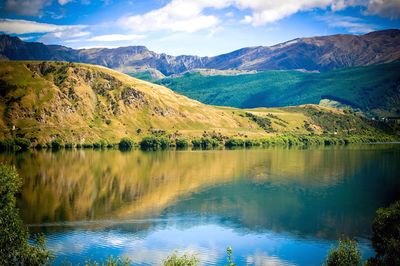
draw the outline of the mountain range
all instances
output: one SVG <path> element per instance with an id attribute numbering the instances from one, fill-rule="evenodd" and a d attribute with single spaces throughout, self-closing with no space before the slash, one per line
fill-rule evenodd
<path id="1" fill-rule="evenodd" d="M 323 72 L 344 67 L 361 66 L 394 62 L 400 60 L 400 30 L 394 29 L 373 32 L 363 35 L 353 35 L 345 34 L 305 38 L 300 38 L 272 46 L 261 46 L 244 48 L 225 54 L 209 57 L 201 57 L 193 55 L 184 55 L 174 56 L 151 51 L 144 46 L 132 46 L 109 49 L 105 48 L 79 49 L 74 49 L 59 45 L 47 45 L 36 42 L 25 42 L 16 37 L 5 35 L 0 35 L 0 58 L 4 60 L 42 60 L 79 62 L 100 65 L 127 73 L 132 72 L 151 71 L 153 75 L 161 77 L 185 72 L 193 69 L 242 70 L 256 71 L 300 69 Z"/>

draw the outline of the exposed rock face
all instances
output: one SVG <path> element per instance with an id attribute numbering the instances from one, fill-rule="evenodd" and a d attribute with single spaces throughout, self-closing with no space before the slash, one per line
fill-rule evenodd
<path id="1" fill-rule="evenodd" d="M 142 71 L 148 69 L 155 69 L 166 75 L 176 74 L 197 68 L 203 68 L 225 70 L 230 69 L 247 70 L 300 69 L 324 71 L 343 67 L 360 66 L 393 62 L 400 59 L 400 30 L 385 30 L 373 32 L 363 35 L 337 35 L 296 39 L 269 47 L 264 46 L 244 48 L 225 54 L 212 57 L 202 57 L 187 55 L 175 56 L 154 53 L 143 46 L 131 46 L 112 49 L 101 48 L 77 50 L 58 45 L 46 45 L 39 43 L 22 42 L 19 38 L 6 35 L 0 35 L 0 58 L 15 60 L 56 60 L 74 62 L 80 62 L 100 65 L 126 72 Z"/>

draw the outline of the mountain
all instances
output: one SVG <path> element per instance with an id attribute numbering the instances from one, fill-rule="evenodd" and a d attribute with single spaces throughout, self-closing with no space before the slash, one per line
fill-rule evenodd
<path id="1" fill-rule="evenodd" d="M 325 71 L 345 67 L 387 63 L 400 60 L 400 30 L 395 29 L 372 32 L 364 35 L 337 35 L 307 38 L 301 38 L 268 47 L 264 46 L 243 48 L 229 53 L 212 57 L 203 57 L 187 55 L 173 56 L 165 54 L 159 54 L 149 50 L 143 46 L 132 46 L 110 49 L 104 48 L 82 49 L 77 50 L 58 45 L 46 45 L 39 43 L 23 42 L 19 38 L 6 35 L 0 35 L 0 57 L 4 59 L 17 60 L 46 60 L 78 62 L 101 65 L 127 73 L 144 71 L 149 70 L 158 71 L 164 75 L 178 74 L 195 68 L 225 70 L 252 70 L 261 71 L 268 70 L 299 69 Z"/>
<path id="2" fill-rule="evenodd" d="M 48 142 L 56 138 L 73 143 L 98 141 L 102 139 L 114 143 L 127 136 L 139 140 L 145 135 L 163 132 L 172 137 L 183 136 L 191 138 L 211 134 L 226 137 L 239 137 L 260 138 L 276 134 L 288 133 L 299 134 L 337 134 L 343 136 L 382 133 L 373 123 L 359 116 L 332 108 L 311 105 L 296 107 L 273 109 L 254 109 L 246 110 L 224 107 L 209 106 L 180 95 L 165 87 L 143 81 L 104 67 L 75 63 L 39 61 L 1 61 L 0 69 L 0 139 L 15 137 L 25 137 L 36 143 Z"/>
<path id="3" fill-rule="evenodd" d="M 290 70 L 280 71 L 266 71 L 253 74 L 205 76 L 199 73 L 188 73 L 180 77 L 162 79 L 154 82 L 168 87 L 179 93 L 207 104 L 229 106 L 241 108 L 268 107 L 276 107 L 306 104 L 317 104 L 323 99 L 335 101 L 375 116 L 400 116 L 400 61 L 395 63 L 357 67 L 344 68 L 320 73 L 314 73 Z"/>

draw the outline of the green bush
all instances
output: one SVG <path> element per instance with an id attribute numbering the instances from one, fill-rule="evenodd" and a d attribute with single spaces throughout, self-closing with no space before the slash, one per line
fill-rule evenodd
<path id="1" fill-rule="evenodd" d="M 377 210 L 372 227 L 372 244 L 374 249 L 376 253 L 375 257 L 368 260 L 368 265 L 400 265 L 400 201 L 398 201 L 386 208 L 381 208 Z"/>
<path id="2" fill-rule="evenodd" d="M 78 143 L 77 145 L 76 143 L 76 148 L 79 149 L 83 148 L 82 147 L 82 144 Z"/>
<path id="3" fill-rule="evenodd" d="M 199 265 L 200 260 L 193 255 L 190 256 L 186 254 L 184 254 L 181 256 L 180 256 L 175 253 L 173 253 L 173 254 L 169 256 L 163 261 L 163 265 L 166 266 L 194 266 Z"/>
<path id="4" fill-rule="evenodd" d="M 107 146 L 106 147 L 110 149 L 114 147 L 115 146 L 111 143 L 107 143 Z"/>
<path id="5" fill-rule="evenodd" d="M 233 251 L 232 247 L 228 247 L 226 251 L 227 253 L 227 262 L 228 262 L 227 266 L 234 266 L 238 265 L 233 261 L 232 254 L 233 256 Z"/>
<path id="6" fill-rule="evenodd" d="M 93 147 L 94 149 L 98 149 L 102 148 L 101 143 L 99 142 L 95 142 L 94 144 L 93 142 Z"/>
<path id="7" fill-rule="evenodd" d="M 64 145 L 65 149 L 71 149 L 75 146 L 71 143 L 67 143 Z"/>
<path id="8" fill-rule="evenodd" d="M 14 143 L 16 146 L 20 147 L 21 150 L 28 150 L 31 144 L 31 141 L 29 139 L 23 138 L 15 138 Z"/>
<path id="9" fill-rule="evenodd" d="M 55 150 L 57 150 L 61 148 L 62 148 L 63 144 L 62 146 L 62 141 L 58 139 L 54 139 L 50 144 L 51 148 Z"/>
<path id="10" fill-rule="evenodd" d="M 121 139 L 118 145 L 118 146 L 120 150 L 130 150 L 134 148 L 135 144 L 135 142 L 131 139 L 127 137 L 125 137 Z"/>
<path id="11" fill-rule="evenodd" d="M 37 143 L 35 146 L 35 149 L 40 150 L 46 148 L 46 145 L 41 143 Z"/>
<path id="12" fill-rule="evenodd" d="M 36 239 L 36 245 L 32 245 L 28 243 L 29 236 L 27 228 L 24 226 L 16 208 L 16 201 L 15 194 L 19 192 L 22 182 L 15 169 L 15 168 L 1 164 L 0 165 L 0 248 L 0 265 L 44 265 L 49 263 L 52 257 L 50 253 L 46 250 L 43 236 Z"/>
<path id="13" fill-rule="evenodd" d="M 214 138 L 204 137 L 203 137 L 199 139 L 193 139 L 192 142 L 192 146 L 195 148 L 208 149 L 218 147 L 220 144 L 218 140 Z"/>
<path id="14" fill-rule="evenodd" d="M 244 142 L 244 143 L 246 147 L 259 146 L 262 144 L 261 141 L 256 139 L 257 140 L 246 139 Z"/>
<path id="15" fill-rule="evenodd" d="M 329 252 L 324 265 L 329 266 L 357 266 L 361 265 L 361 254 L 356 241 L 352 240 L 348 238 L 340 238 L 337 247 L 333 247 Z"/>
<path id="16" fill-rule="evenodd" d="M 152 150 L 161 149 L 159 148 L 164 149 L 169 148 L 171 144 L 170 140 L 166 137 L 162 136 L 156 136 L 150 135 L 152 136 L 147 136 L 142 139 L 139 144 L 141 149 L 145 150 L 154 149 Z"/>
<path id="17" fill-rule="evenodd" d="M 121 259 L 120 257 L 114 258 L 113 256 L 109 256 L 106 261 L 99 261 L 101 262 L 94 261 L 90 261 L 90 260 L 85 262 L 84 266 L 126 266 L 130 265 L 130 259 L 128 258 Z"/>
<path id="18" fill-rule="evenodd" d="M 181 138 L 179 138 L 175 140 L 176 148 L 180 149 L 187 148 L 189 145 L 189 143 L 187 139 Z"/>
<path id="19" fill-rule="evenodd" d="M 82 143 L 82 148 L 87 149 L 92 149 L 93 148 L 93 144 L 91 143 L 84 143 L 83 145 Z"/>
<path id="20" fill-rule="evenodd" d="M 14 140 L 12 139 L 6 139 L 2 141 L 0 141 L 0 150 L 4 151 L 9 150 L 13 150 L 14 148 Z"/>
<path id="21" fill-rule="evenodd" d="M 242 147 L 246 144 L 245 143 L 242 139 L 232 138 L 225 141 L 225 146 L 230 148 L 231 147 Z"/>

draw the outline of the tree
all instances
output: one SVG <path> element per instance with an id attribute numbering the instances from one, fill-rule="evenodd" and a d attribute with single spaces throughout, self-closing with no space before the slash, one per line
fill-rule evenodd
<path id="1" fill-rule="evenodd" d="M 50 253 L 45 247 L 44 238 L 40 237 L 37 238 L 36 245 L 32 245 L 28 243 L 29 235 L 27 230 L 19 216 L 18 211 L 16 208 L 16 201 L 15 194 L 19 192 L 22 182 L 14 168 L 6 165 L 0 164 L 0 265 L 44 265 L 49 263 L 52 257 Z"/>
<path id="2" fill-rule="evenodd" d="M 373 234 L 372 235 L 372 244 L 374 249 L 376 253 L 375 257 L 368 260 L 368 265 L 385 265 L 389 266 L 400 265 L 400 201 L 398 201 L 385 208 L 381 208 L 377 210 L 374 221 L 372 227 Z"/>
<path id="3" fill-rule="evenodd" d="M 324 265 L 329 266 L 356 266 L 361 265 L 361 254 L 358 247 L 357 242 L 348 238 L 340 238 L 337 247 L 332 247 L 328 254 L 327 258 Z"/>

